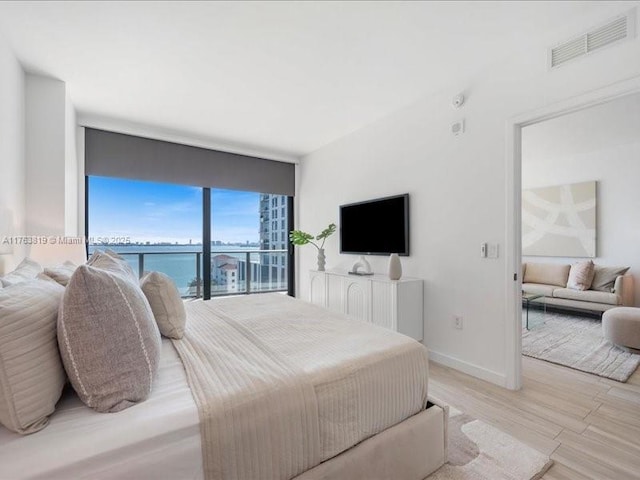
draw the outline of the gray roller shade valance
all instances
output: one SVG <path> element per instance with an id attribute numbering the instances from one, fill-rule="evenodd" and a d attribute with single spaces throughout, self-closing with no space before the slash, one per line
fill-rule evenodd
<path id="1" fill-rule="evenodd" d="M 206 187 L 223 188 L 293 196 L 295 192 L 295 165 L 291 163 L 281 162 L 140 137 L 94 129 L 85 128 L 85 174 Z"/>

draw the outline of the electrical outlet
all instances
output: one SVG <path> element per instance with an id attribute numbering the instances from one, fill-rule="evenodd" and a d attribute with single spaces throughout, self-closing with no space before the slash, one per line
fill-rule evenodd
<path id="1" fill-rule="evenodd" d="M 459 329 L 463 329 L 463 317 L 459 316 L 454 316 L 453 319 L 453 324 L 454 328 Z"/>

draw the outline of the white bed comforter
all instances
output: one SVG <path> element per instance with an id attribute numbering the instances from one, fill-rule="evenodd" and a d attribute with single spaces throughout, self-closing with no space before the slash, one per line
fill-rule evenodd
<path id="1" fill-rule="evenodd" d="M 416 341 L 393 332 L 344 317 L 307 303 L 277 294 L 276 293 L 187 303 L 188 320 L 185 338 L 174 343 L 184 363 L 191 388 L 200 414 L 205 478 L 209 480 L 289 479 L 424 409 L 427 401 L 428 359 L 426 349 Z"/>

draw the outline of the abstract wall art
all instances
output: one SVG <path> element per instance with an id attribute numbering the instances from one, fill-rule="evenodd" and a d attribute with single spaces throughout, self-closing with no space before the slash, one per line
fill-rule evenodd
<path id="1" fill-rule="evenodd" d="M 522 190 L 522 254 L 526 256 L 589 257 L 596 257 L 596 181 L 578 183 Z"/>

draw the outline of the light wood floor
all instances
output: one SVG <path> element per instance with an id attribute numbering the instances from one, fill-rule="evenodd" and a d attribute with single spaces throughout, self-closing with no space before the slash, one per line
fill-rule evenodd
<path id="1" fill-rule="evenodd" d="M 627 383 L 621 383 L 530 358 L 524 357 L 524 388 L 519 392 L 510 391 L 432 362 L 430 376 L 430 394 L 468 414 L 491 424 L 550 456 L 554 461 L 554 465 L 543 478 L 547 480 L 591 479 L 609 479 L 613 480 L 640 479 L 640 367 Z"/>

